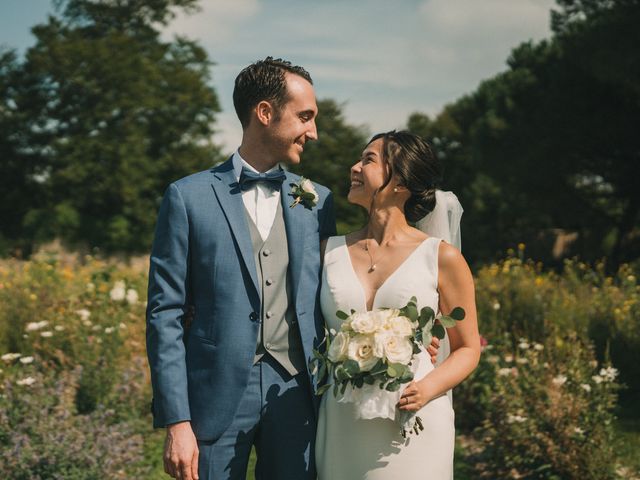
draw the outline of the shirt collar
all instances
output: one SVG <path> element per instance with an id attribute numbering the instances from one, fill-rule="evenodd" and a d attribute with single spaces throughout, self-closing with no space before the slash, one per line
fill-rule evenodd
<path id="1" fill-rule="evenodd" d="M 258 173 L 258 171 L 252 166 L 241 156 L 239 152 L 239 147 L 234 153 L 232 159 L 233 166 L 236 180 L 239 180 L 242 169 L 246 168 L 251 171 Z M 280 168 L 279 163 L 273 167 L 266 172 L 270 172 Z"/>

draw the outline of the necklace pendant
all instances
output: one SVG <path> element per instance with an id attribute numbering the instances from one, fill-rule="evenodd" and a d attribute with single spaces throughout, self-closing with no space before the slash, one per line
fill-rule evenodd
<path id="1" fill-rule="evenodd" d="M 368 271 L 372 272 L 376 270 L 376 264 L 372 264 L 370 267 L 370 270 Z"/>

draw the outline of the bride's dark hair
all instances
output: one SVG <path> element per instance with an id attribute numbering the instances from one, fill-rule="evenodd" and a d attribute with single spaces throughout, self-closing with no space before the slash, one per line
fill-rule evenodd
<path id="1" fill-rule="evenodd" d="M 433 210 L 436 204 L 435 190 L 441 181 L 442 173 L 442 167 L 428 143 L 419 136 L 407 131 L 393 131 L 376 134 L 370 139 L 369 144 L 379 139 L 383 139 L 382 152 L 382 158 L 387 167 L 388 176 L 379 190 L 385 189 L 395 174 L 401 184 L 411 193 L 411 197 L 405 202 L 404 212 L 408 221 L 417 222 Z"/>

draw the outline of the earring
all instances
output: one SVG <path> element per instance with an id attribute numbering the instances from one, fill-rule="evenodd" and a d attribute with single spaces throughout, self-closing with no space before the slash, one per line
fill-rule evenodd
<path id="1" fill-rule="evenodd" d="M 393 190 L 394 193 L 397 193 L 398 192 L 398 188 L 396 187 L 394 187 Z"/>

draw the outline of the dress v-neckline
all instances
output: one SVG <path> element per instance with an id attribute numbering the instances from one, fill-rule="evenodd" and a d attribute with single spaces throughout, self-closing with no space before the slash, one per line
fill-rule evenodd
<path id="1" fill-rule="evenodd" d="M 387 277 L 376 290 L 373 296 L 371 306 L 371 310 L 368 308 L 367 301 L 367 296 L 363 285 L 354 267 L 348 247 L 346 239 L 346 236 L 342 236 L 345 252 L 350 268 L 351 272 L 360 288 L 365 311 L 369 311 L 373 311 L 378 294 L 386 285 L 392 277 L 394 277 L 402 268 L 431 237 L 428 237 L 421 242 Z"/>

